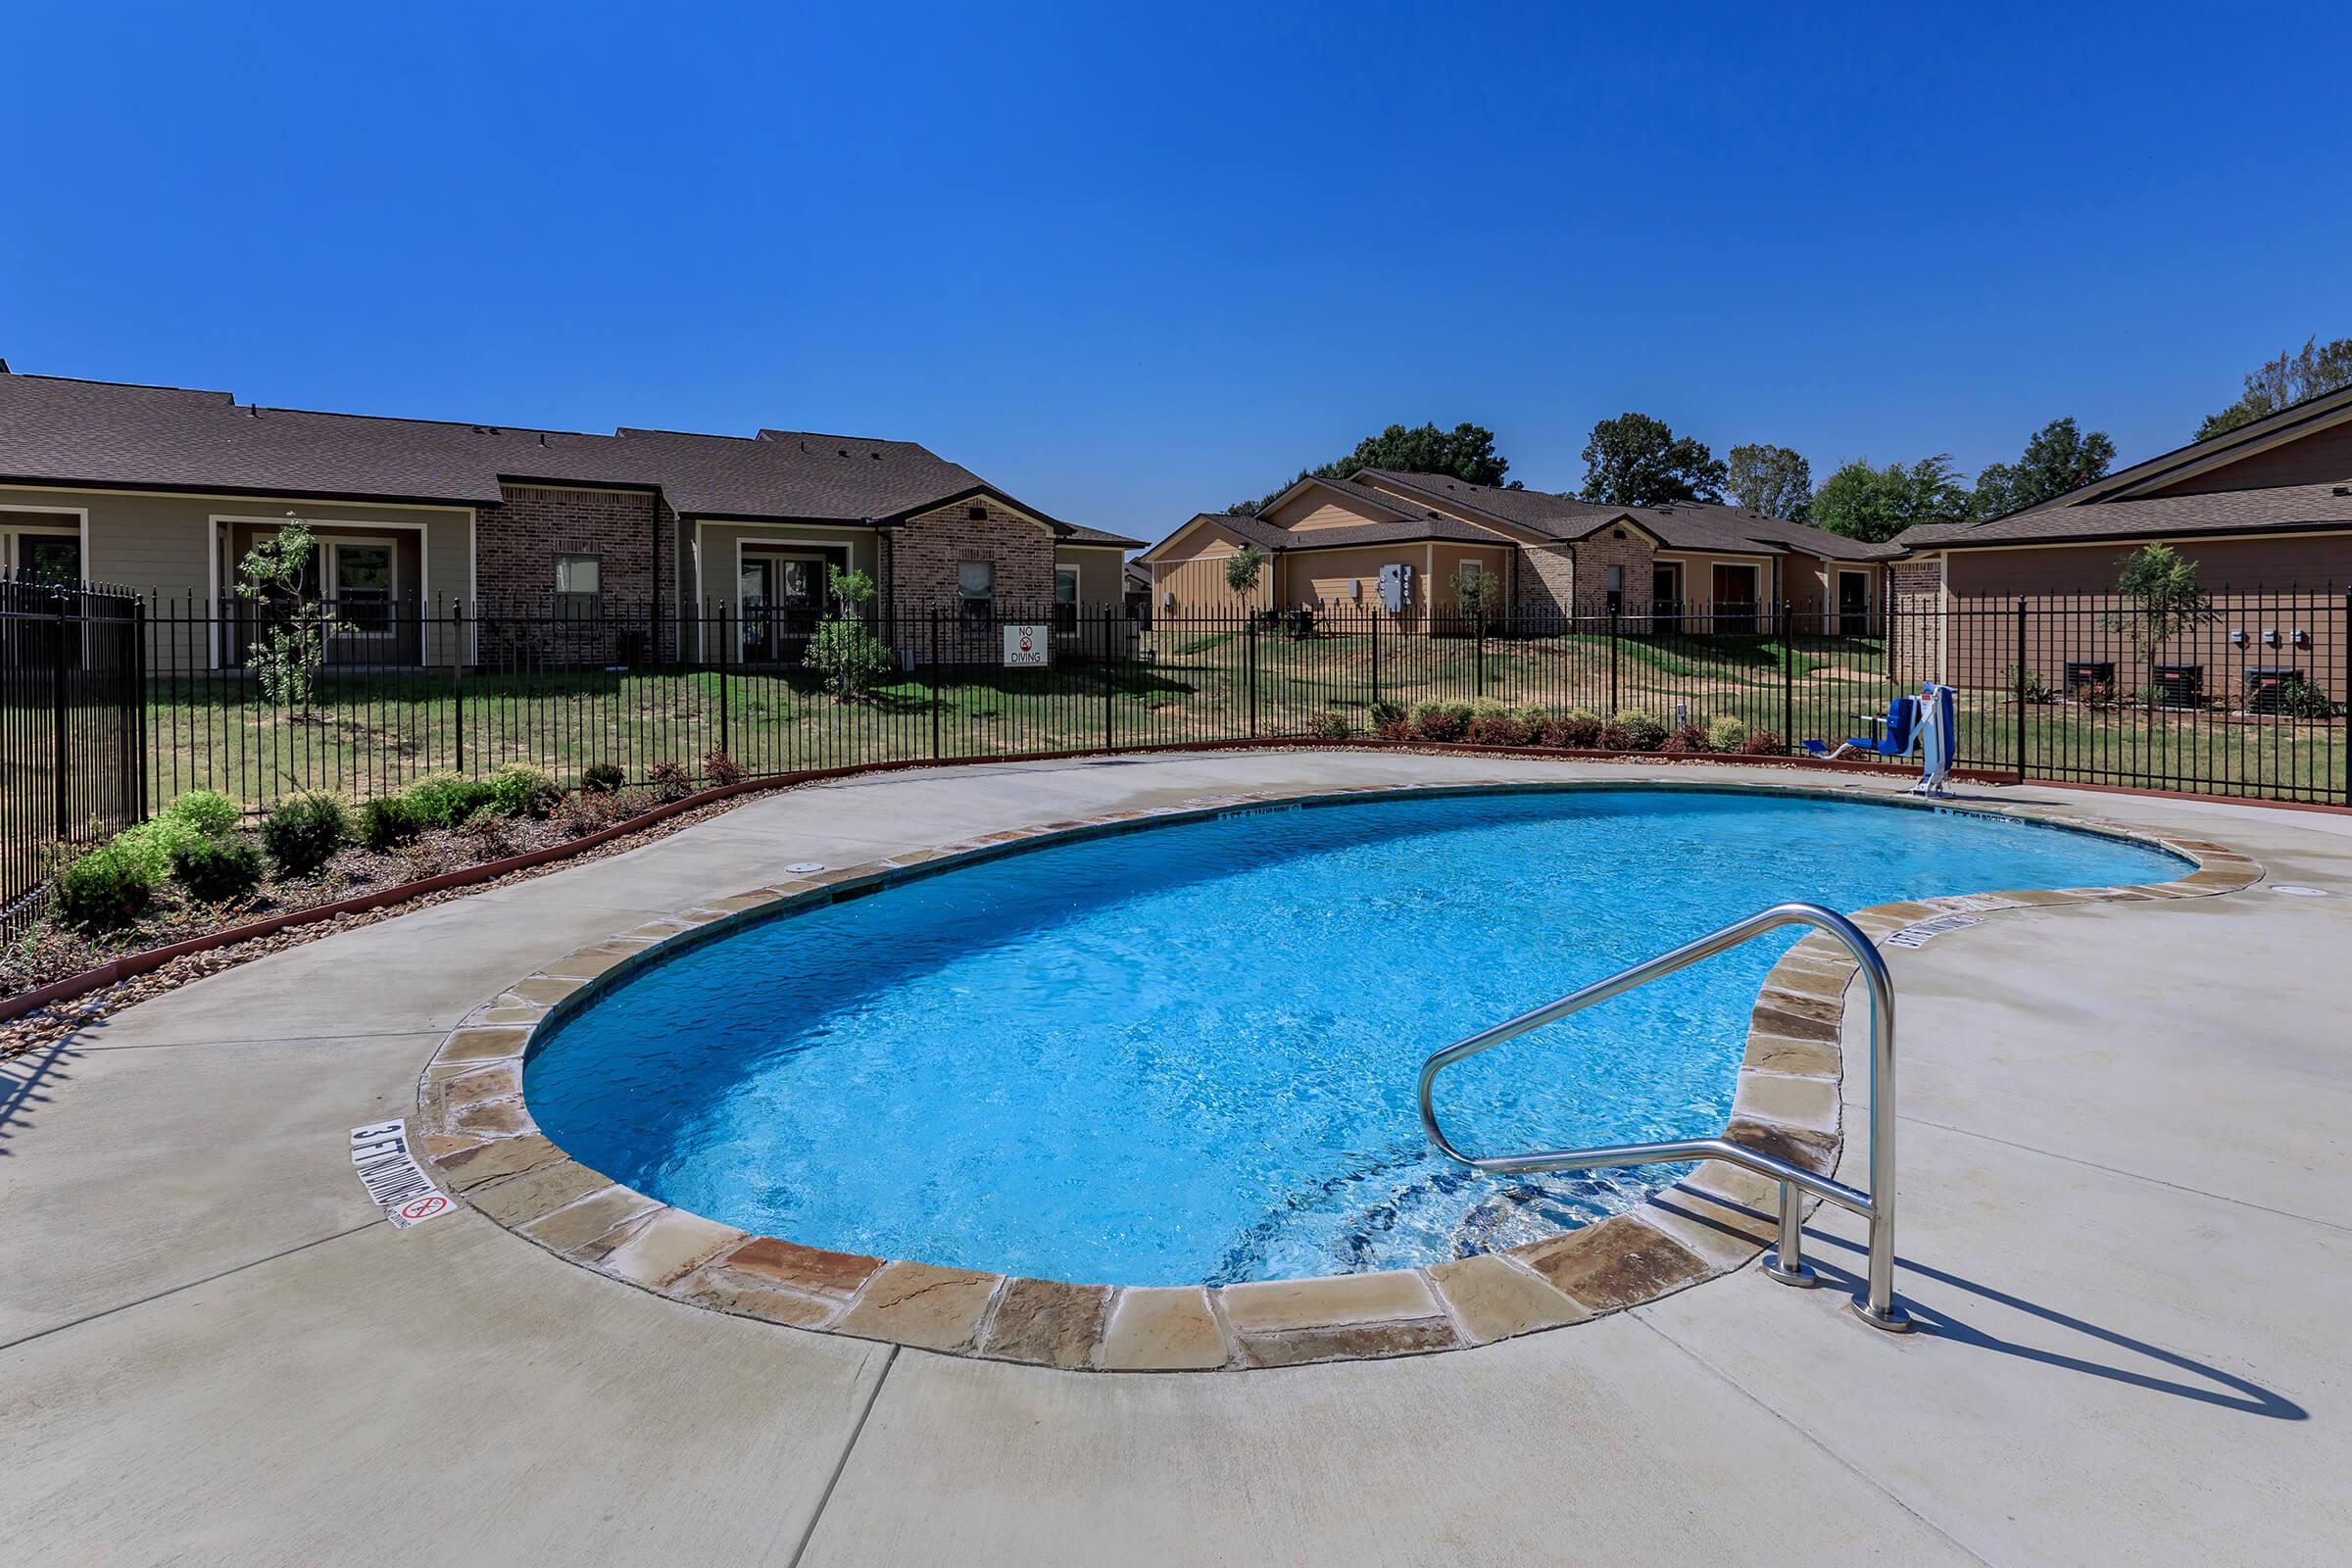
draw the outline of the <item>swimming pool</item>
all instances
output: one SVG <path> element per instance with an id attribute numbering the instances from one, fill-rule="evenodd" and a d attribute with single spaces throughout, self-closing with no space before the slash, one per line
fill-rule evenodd
<path id="1" fill-rule="evenodd" d="M 1217 1284 L 1411 1266 L 1534 1240 L 1634 1205 L 1672 1168 L 1501 1181 L 1463 1170 L 1424 1145 L 1412 1101 L 1414 1074 L 1428 1051 L 1768 904 L 1796 897 L 1841 908 L 1950 892 L 2166 881 L 2182 863 L 2155 850 L 1986 816 L 1752 793 L 1582 789 L 1271 808 L 1043 848 L 752 925 L 644 967 L 543 1033 L 526 1067 L 525 1090 L 538 1127 L 580 1161 L 663 1201 L 742 1228 L 844 1251 L 1108 1285 Z M 1549 1147 L 1713 1135 L 1726 1120 L 1756 986 L 1795 933 L 1740 949 L 1453 1069 L 1442 1094 L 1447 1126 L 1467 1148 Z"/>

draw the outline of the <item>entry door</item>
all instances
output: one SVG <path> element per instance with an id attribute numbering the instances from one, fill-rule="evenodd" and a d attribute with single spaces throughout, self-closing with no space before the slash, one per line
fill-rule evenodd
<path id="1" fill-rule="evenodd" d="M 740 588 L 743 660 L 748 662 L 799 662 L 824 612 L 826 557 L 764 554 L 743 557 Z"/>
<path id="2" fill-rule="evenodd" d="M 1754 627 L 1758 606 L 1757 569 L 1752 566 L 1719 564 L 1713 565 L 1711 582 L 1716 630 L 1728 633 L 1750 631 Z"/>
<path id="3" fill-rule="evenodd" d="M 745 557 L 742 563 L 739 589 L 740 657 L 744 662 L 772 662 L 775 657 L 775 642 L 770 617 L 773 569 L 773 562 L 767 559 Z"/>
<path id="4" fill-rule="evenodd" d="M 1840 633 L 1844 635 L 1867 635 L 1869 628 L 1868 574 L 1859 572 L 1838 572 L 1838 604 Z"/>

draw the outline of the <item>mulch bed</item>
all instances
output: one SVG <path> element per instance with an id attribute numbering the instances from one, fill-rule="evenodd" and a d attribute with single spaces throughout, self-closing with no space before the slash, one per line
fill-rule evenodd
<path id="1" fill-rule="evenodd" d="M 96 937 L 42 923 L 0 954 L 0 1000 L 74 975 L 122 956 L 207 935 L 277 914 L 313 908 L 508 857 L 562 845 L 603 824 L 575 819 L 504 820 L 495 836 L 430 829 L 416 844 L 387 854 L 350 847 L 314 877 L 269 881 L 250 899 L 216 906 L 190 902 L 174 887 L 159 888 L 156 905 L 139 923 Z M 176 987 L 266 956 L 487 889 L 505 886 L 639 847 L 729 810 L 751 797 L 739 796 L 699 805 L 559 859 L 464 885 L 430 891 L 376 908 L 346 913 L 173 958 L 156 969 L 0 1023 L 0 1059 L 8 1058 Z M 619 822 L 653 806 L 650 798 L 632 793 L 612 797 L 604 821 Z"/>

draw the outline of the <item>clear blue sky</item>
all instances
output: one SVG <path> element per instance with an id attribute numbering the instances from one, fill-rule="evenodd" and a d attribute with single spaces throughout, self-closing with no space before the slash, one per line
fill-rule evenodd
<path id="1" fill-rule="evenodd" d="M 0 107 L 0 353 L 20 370 L 222 388 L 261 403 L 602 430 L 625 423 L 744 433 L 766 424 L 917 439 L 1057 514 L 1153 537 L 1190 512 L 1259 492 L 1391 420 L 1487 423 L 1527 483 L 1570 489 L 1594 419 L 1641 409 L 1715 446 L 1777 440 L 1830 467 L 1951 451 L 1970 475 L 2060 413 L 2112 432 L 2128 459 L 2178 445 L 2261 359 L 2310 334 L 2352 335 L 2352 128 L 2347 8 L 1592 6 L 758 8 L 727 18 L 695 6 L 170 6 L 16 8 L 0 30 L 12 67 Z"/>

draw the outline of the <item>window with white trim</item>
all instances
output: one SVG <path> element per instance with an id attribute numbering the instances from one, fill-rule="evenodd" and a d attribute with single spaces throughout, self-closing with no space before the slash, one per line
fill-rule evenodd
<path id="1" fill-rule="evenodd" d="M 587 553 L 558 553 L 555 558 L 554 609 L 557 621 L 566 625 L 590 624 L 596 619 L 601 602 L 601 556 Z"/>
<path id="2" fill-rule="evenodd" d="M 959 614 L 964 627 L 985 632 L 994 617 L 994 562 L 981 561 L 960 563 L 957 569 L 957 587 Z"/>
<path id="3" fill-rule="evenodd" d="M 397 589 L 397 552 L 391 541 L 328 539 L 319 544 L 324 554 L 321 575 L 333 619 L 344 634 L 362 636 L 389 636 L 393 628 L 393 605 Z"/>
<path id="4" fill-rule="evenodd" d="M 1079 568 L 1072 564 L 1057 564 L 1054 569 L 1054 625 L 1057 633 L 1074 633 L 1077 628 L 1079 609 Z"/>

